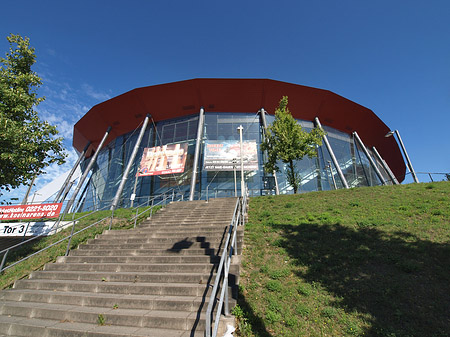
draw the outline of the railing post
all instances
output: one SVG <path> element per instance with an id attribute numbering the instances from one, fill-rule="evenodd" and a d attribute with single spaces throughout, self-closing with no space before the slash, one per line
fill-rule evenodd
<path id="1" fill-rule="evenodd" d="M 237 236 L 236 234 L 236 238 L 234 242 L 234 255 L 237 255 Z M 235 224 L 236 228 L 235 229 L 237 234 L 237 224 L 238 224 L 240 219 L 237 219 L 236 223 Z"/>
<path id="2" fill-rule="evenodd" d="M 0 272 L 4 271 L 3 270 L 4 265 L 5 265 L 7 254 L 9 253 L 9 249 L 4 253 L 0 267 Z"/>
<path id="3" fill-rule="evenodd" d="M 152 218 L 153 210 L 154 203 L 154 199 L 152 199 L 150 213 L 150 220 Z"/>
<path id="4" fill-rule="evenodd" d="M 225 259 L 224 266 L 225 271 L 224 276 L 223 286 L 224 288 L 224 315 L 228 317 L 230 314 L 229 308 L 228 293 L 228 286 L 229 260 L 230 258 L 227 253 L 227 258 Z"/>
<path id="5" fill-rule="evenodd" d="M 68 243 L 67 248 L 65 254 L 65 256 L 68 256 L 69 251 L 71 242 L 73 236 L 75 224 L 77 222 L 73 221 L 73 225 L 71 231 L 71 232 Z"/>
<path id="6" fill-rule="evenodd" d="M 109 230 L 111 230 L 113 221 L 114 214 L 114 210 L 112 210 L 110 223 L 109 226 Z"/>
<path id="7" fill-rule="evenodd" d="M 136 209 L 136 214 L 134 224 L 134 228 L 136 228 L 137 219 L 138 215 L 139 206 L 137 206 Z"/>

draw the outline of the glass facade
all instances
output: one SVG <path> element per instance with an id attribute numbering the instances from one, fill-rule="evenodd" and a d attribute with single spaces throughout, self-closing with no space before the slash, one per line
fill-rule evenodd
<path id="1" fill-rule="evenodd" d="M 152 123 L 148 125 L 124 188 L 118 207 L 128 207 L 144 203 L 154 196 L 174 189 L 187 200 L 189 196 L 193 168 L 199 116 L 191 115 L 180 118 Z M 245 171 L 244 178 L 251 196 L 275 194 L 275 189 L 264 184 L 265 178 L 272 175 L 263 171 L 264 155 L 259 149 L 262 138 L 263 130 L 260 114 L 254 113 L 205 112 L 204 119 L 202 142 L 199 155 L 198 172 L 196 179 L 194 199 L 235 196 L 235 188 L 240 196 L 240 168 L 238 164 L 236 171 L 208 171 L 203 169 L 203 146 L 206 141 L 239 141 L 238 126 L 243 125 L 243 141 L 256 141 L 258 145 L 258 170 L 253 171 Z M 94 166 L 89 180 L 83 189 L 77 206 L 79 210 L 99 209 L 108 207 L 115 195 L 139 134 L 139 129 L 118 137 L 101 150 Z M 349 187 L 381 185 L 381 183 L 364 152 L 357 143 L 352 135 L 324 126 L 329 142 Z M 301 181 L 299 193 L 343 188 L 344 186 L 336 170 L 327 147 L 323 145 L 317 148 L 317 158 L 305 158 L 296 162 L 296 170 L 300 173 Z M 135 177 L 145 147 L 188 142 L 188 152 L 183 173 L 141 177 Z M 279 163 L 280 172 L 276 173 L 280 194 L 289 194 L 294 192 L 285 177 L 285 164 Z M 386 182 L 389 180 L 388 175 L 369 150 L 373 159 Z M 310 131 L 314 126 L 312 122 L 299 120 L 304 130 Z M 273 122 L 275 116 L 265 115 L 268 125 Z M 82 165 L 82 169 L 86 168 L 89 158 Z M 136 195 L 134 202 L 130 200 L 132 194 Z"/>

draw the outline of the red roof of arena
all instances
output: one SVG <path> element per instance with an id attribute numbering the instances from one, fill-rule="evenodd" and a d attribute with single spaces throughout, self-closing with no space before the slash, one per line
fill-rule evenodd
<path id="1" fill-rule="evenodd" d="M 390 129 L 369 109 L 327 90 L 320 89 L 267 79 L 193 79 L 182 81 L 134 89 L 97 105 L 90 110 L 74 125 L 73 145 L 80 153 L 89 140 L 92 143 L 87 153 L 89 157 L 99 144 L 108 127 L 112 127 L 107 143 L 119 136 L 135 129 L 149 112 L 155 122 L 197 113 L 202 106 L 206 112 L 256 112 L 263 107 L 269 114 L 273 114 L 282 96 L 289 96 L 289 109 L 295 118 L 312 121 L 317 116 L 322 124 L 347 133 L 357 131 L 367 148 L 375 146 L 395 175 L 401 182 L 404 178 L 406 167 L 394 137 L 385 138 L 384 136 Z"/>

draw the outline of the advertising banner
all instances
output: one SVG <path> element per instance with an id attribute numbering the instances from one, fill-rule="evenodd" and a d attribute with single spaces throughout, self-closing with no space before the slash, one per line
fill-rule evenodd
<path id="1" fill-rule="evenodd" d="M 31 236 L 46 235 L 50 232 L 52 228 L 56 221 L 46 222 L 16 223 L 0 223 L 0 237 L 16 237 Z"/>
<path id="2" fill-rule="evenodd" d="M 240 170 L 240 142 L 235 140 L 225 141 L 213 141 L 209 140 L 205 142 L 204 159 L 204 169 L 214 171 L 233 171 L 235 167 L 237 171 Z M 243 155 L 244 171 L 253 171 L 258 170 L 258 163 L 257 146 L 256 141 L 243 141 Z"/>
<path id="3" fill-rule="evenodd" d="M 178 144 L 173 144 L 149 148 L 145 148 L 137 176 L 146 176 L 161 175 L 184 172 L 184 171 L 188 148 L 188 143 L 182 143 Z"/>
<path id="4" fill-rule="evenodd" d="M 47 204 L 20 205 L 12 206 L 0 206 L 0 221 L 6 220 L 27 219 L 54 218 L 59 216 L 62 207 L 62 203 L 51 203 Z"/>

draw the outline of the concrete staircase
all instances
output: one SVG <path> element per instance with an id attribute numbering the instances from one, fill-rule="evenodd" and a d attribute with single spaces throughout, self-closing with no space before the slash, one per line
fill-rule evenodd
<path id="1" fill-rule="evenodd" d="M 43 271 L 33 272 L 29 279 L 18 280 L 12 289 L 0 291 L 0 336 L 84 336 L 88 337 L 141 336 L 204 336 L 205 314 L 219 258 L 227 227 L 232 219 L 236 198 L 222 198 L 208 201 L 180 202 L 171 204 L 135 229 L 127 230 L 108 231 L 71 252 L 68 257 L 59 257 L 56 263 L 47 264 Z M 236 285 L 238 281 L 239 266 L 234 264 L 230 271 Z M 243 228 L 238 230 L 238 252 L 242 248 Z"/>

